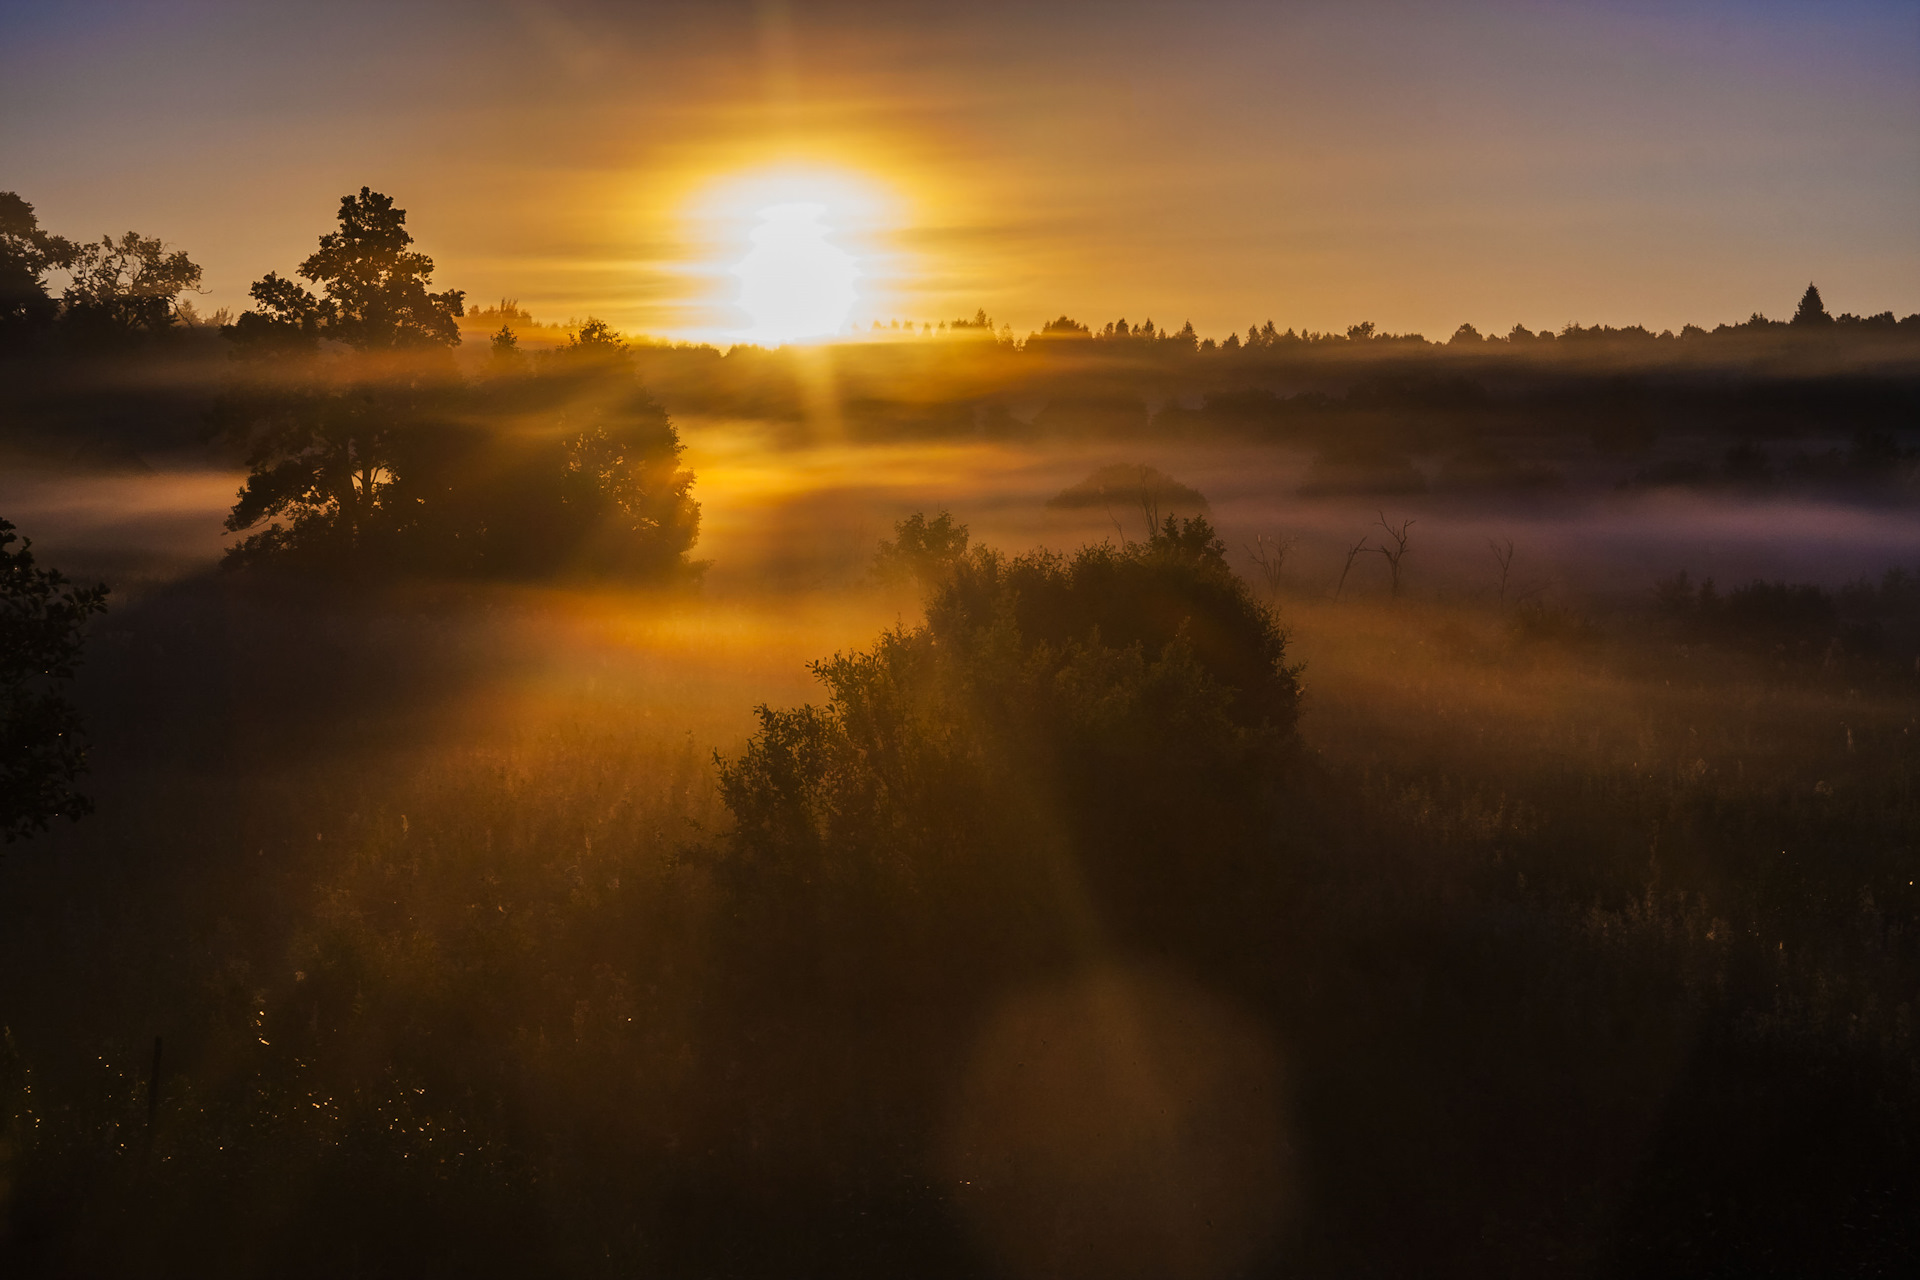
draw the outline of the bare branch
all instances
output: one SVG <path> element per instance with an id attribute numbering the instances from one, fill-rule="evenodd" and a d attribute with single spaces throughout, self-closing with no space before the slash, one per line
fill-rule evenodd
<path id="1" fill-rule="evenodd" d="M 1281 591 L 1286 559 L 1296 544 L 1296 539 L 1286 534 L 1270 537 L 1264 534 L 1257 534 L 1253 545 L 1244 547 L 1249 558 L 1259 571 L 1269 594 L 1277 599 Z"/>
<path id="2" fill-rule="evenodd" d="M 1392 547 L 1384 545 L 1372 549 L 1385 557 L 1390 568 L 1391 578 L 1391 596 L 1398 599 L 1401 587 L 1401 561 L 1409 550 L 1409 529 L 1415 521 L 1411 518 L 1404 520 L 1397 526 L 1390 524 L 1384 516 L 1384 512 L 1379 512 L 1377 522 L 1392 541 Z"/>
<path id="3" fill-rule="evenodd" d="M 1333 598 L 1337 601 L 1340 597 L 1346 580 L 1357 557 L 1364 551 L 1372 549 L 1367 546 L 1366 536 L 1364 536 L 1346 551 L 1345 562 Z"/>
<path id="4" fill-rule="evenodd" d="M 1509 585 L 1510 573 L 1515 553 L 1514 544 L 1510 538 L 1495 539 L 1488 538 L 1488 547 L 1499 568 L 1498 603 L 1503 608 Z"/>

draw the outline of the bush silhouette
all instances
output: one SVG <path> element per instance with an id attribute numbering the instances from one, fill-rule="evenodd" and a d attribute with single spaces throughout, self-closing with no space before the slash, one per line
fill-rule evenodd
<path id="1" fill-rule="evenodd" d="M 1277 621 L 1225 564 L 1224 548 L 1204 519 L 1169 519 L 1147 544 L 1087 547 L 1070 558 L 1042 551 L 1011 558 L 976 547 L 932 593 L 924 625 L 887 632 L 873 648 L 814 664 L 828 695 L 825 706 L 759 710 L 760 726 L 741 756 L 721 763 L 721 792 L 736 821 L 731 854 L 744 873 L 743 893 L 764 901 L 775 933 L 809 902 L 843 938 L 916 902 L 955 925 L 968 902 L 1048 903 L 1063 874 L 1086 888 L 1110 925 L 1161 930 L 1218 887 L 1221 859 L 1243 857 L 1270 820 L 1267 792 L 1291 743 L 1299 692 Z"/>

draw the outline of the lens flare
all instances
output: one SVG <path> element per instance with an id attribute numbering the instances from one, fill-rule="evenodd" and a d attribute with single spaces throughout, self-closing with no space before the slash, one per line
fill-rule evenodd
<path id="1" fill-rule="evenodd" d="M 833 229 L 824 222 L 828 206 L 814 202 L 797 201 L 772 205 L 759 210 L 759 224 L 749 236 L 754 248 L 732 270 L 741 280 L 739 303 L 753 321 L 748 340 L 777 343 L 832 334 L 843 328 L 856 297 L 854 284 L 860 273 L 854 257 L 830 241 Z"/>

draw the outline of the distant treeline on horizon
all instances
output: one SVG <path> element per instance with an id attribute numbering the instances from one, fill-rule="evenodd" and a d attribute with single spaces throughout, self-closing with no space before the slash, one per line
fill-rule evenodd
<path id="1" fill-rule="evenodd" d="M 1297 346 L 1362 343 L 1399 343 L 1422 346 L 1496 344 L 1519 346 L 1567 340 L 1657 341 L 1777 332 L 1920 332 L 1920 312 L 1898 320 L 1891 309 L 1865 316 L 1849 313 L 1833 316 L 1827 309 L 1817 287 L 1810 282 L 1791 320 L 1772 320 L 1756 310 L 1745 322 L 1719 324 L 1710 330 L 1691 324 L 1657 333 L 1641 325 L 1618 326 L 1567 324 L 1557 333 L 1516 324 L 1505 335 L 1483 334 L 1470 323 L 1462 323 L 1444 343 L 1432 342 L 1419 332 L 1397 334 L 1380 331 L 1371 320 L 1351 325 L 1342 332 L 1278 329 L 1272 320 L 1248 327 L 1243 338 L 1237 331 L 1219 341 L 1199 336 L 1190 320 L 1177 330 L 1156 327 L 1151 318 L 1133 326 L 1123 317 L 1096 329 L 1063 314 L 1029 335 L 1026 341 L 1083 340 L 1166 344 L 1191 351 L 1276 349 Z M 982 309 L 972 319 L 960 318 L 935 324 L 896 320 L 871 322 L 865 334 L 992 336 L 1004 343 L 1015 342 L 1010 325 L 997 327 Z M 864 336 L 857 326 L 852 336 Z"/>
<path id="2" fill-rule="evenodd" d="M 12 192 L 0 192 L 0 354 L 53 347 L 74 351 L 108 350 L 171 333 L 231 329 L 232 316 L 225 307 L 203 317 L 187 295 L 199 290 L 204 270 L 184 251 L 132 231 L 95 242 L 70 240 L 41 229 L 32 205 Z M 1070 351 L 1082 342 L 1142 354 L 1254 351 L 1272 354 L 1343 347 L 1394 348 L 1538 349 L 1570 343 L 1618 347 L 1721 339 L 1920 336 L 1920 312 L 1898 319 L 1890 309 L 1867 315 L 1829 312 L 1816 286 L 1809 284 L 1790 320 L 1774 320 L 1757 311 L 1743 322 L 1653 331 L 1643 326 L 1567 325 L 1556 333 L 1515 324 L 1505 335 L 1483 335 L 1473 324 L 1462 324 L 1442 343 L 1420 333 L 1385 333 L 1369 320 L 1348 326 L 1343 332 L 1281 329 L 1271 320 L 1217 340 L 1200 336 L 1190 321 L 1175 329 L 1117 319 L 1095 328 L 1063 313 L 1023 339 L 979 309 L 974 316 L 940 321 L 876 320 L 836 337 L 859 340 L 946 336 L 990 340 L 1007 348 Z M 510 298 L 490 307 L 467 310 L 464 289 L 443 294 L 460 338 L 509 332 L 536 345 L 561 345 L 588 324 L 607 328 L 593 316 L 560 324 L 539 322 Z M 715 344 L 642 336 L 641 344 L 718 349 Z M 55 273 L 66 273 L 69 282 L 56 294 L 48 285 Z"/>
<path id="3" fill-rule="evenodd" d="M 1277 327 L 1272 319 L 1220 340 L 1201 336 L 1190 321 L 1177 330 L 1157 326 L 1150 317 L 1136 325 L 1122 317 L 1097 328 L 1063 314 L 1020 339 L 1010 324 L 997 323 L 981 308 L 974 316 L 936 322 L 893 319 L 852 326 L 840 339 L 857 340 L 953 337 L 988 340 L 1019 349 L 1037 343 L 1056 350 L 1078 341 L 1127 344 L 1131 349 L 1182 352 L 1282 351 L 1301 348 L 1359 345 L 1422 347 L 1536 347 L 1557 342 L 1626 344 L 1772 335 L 1920 336 L 1920 312 L 1899 319 L 1891 309 L 1868 315 L 1829 313 L 1816 285 L 1810 283 L 1791 319 L 1775 320 L 1756 310 L 1746 321 L 1719 324 L 1710 329 L 1692 324 L 1656 332 L 1641 325 L 1622 326 L 1567 324 L 1557 332 L 1514 324 L 1505 335 L 1483 334 L 1472 324 L 1463 322 L 1445 341 L 1428 340 L 1421 332 L 1393 333 L 1382 331 L 1370 320 L 1351 325 L 1341 332 Z M 596 317 L 556 324 L 539 322 L 512 299 L 503 299 L 498 305 L 466 312 L 461 327 L 465 333 L 497 333 L 501 327 L 521 337 L 544 334 L 557 344 Z M 637 342 L 715 348 L 712 342 L 688 342 L 643 335 Z M 744 342 L 726 345 L 754 347 L 760 344 Z"/>

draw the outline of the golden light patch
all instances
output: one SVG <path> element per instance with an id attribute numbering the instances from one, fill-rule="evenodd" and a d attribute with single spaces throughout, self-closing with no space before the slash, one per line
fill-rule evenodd
<path id="1" fill-rule="evenodd" d="M 889 243 L 902 222 L 901 200 L 876 180 L 838 169 L 776 168 L 732 176 L 709 183 L 688 204 L 706 275 L 716 293 L 715 306 L 736 321 L 724 334 L 732 340 L 774 346 L 846 334 L 856 306 L 876 307 L 902 268 Z"/>

